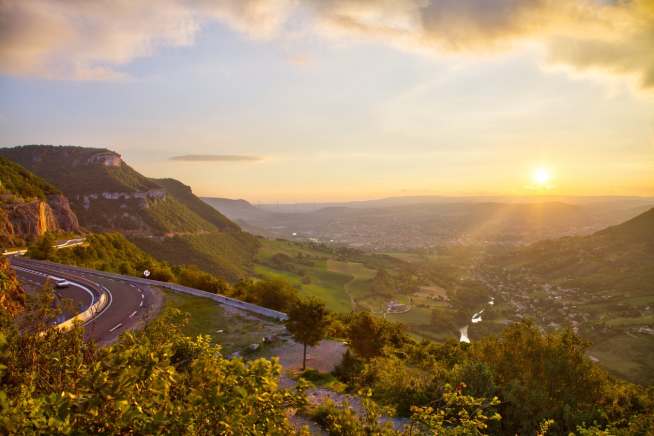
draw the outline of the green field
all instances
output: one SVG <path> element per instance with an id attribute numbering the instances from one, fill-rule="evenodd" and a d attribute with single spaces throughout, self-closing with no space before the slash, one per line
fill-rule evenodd
<path id="1" fill-rule="evenodd" d="M 385 313 L 388 303 L 392 301 L 409 306 L 410 310 L 406 313 L 386 314 L 387 319 L 405 324 L 409 331 L 420 336 L 440 340 L 457 338 L 455 329 L 434 328 L 431 324 L 432 310 L 437 308 L 451 317 L 454 312 L 448 301 L 447 290 L 433 283 L 427 286 L 417 286 L 412 292 L 402 292 L 398 289 L 376 289 L 374 284 L 378 269 L 382 267 L 396 277 L 404 277 L 411 275 L 403 270 L 408 259 L 415 260 L 419 255 L 395 253 L 390 257 L 383 258 L 376 255 L 346 255 L 315 249 L 307 245 L 279 240 L 264 240 L 257 255 L 255 269 L 255 273 L 260 277 L 285 279 L 298 289 L 301 296 L 313 296 L 323 301 L 331 311 L 345 314 L 353 309 L 365 309 L 381 315 Z"/>
<path id="2" fill-rule="evenodd" d="M 599 360 L 599 364 L 613 374 L 631 381 L 648 385 L 654 385 L 654 335 L 636 334 L 627 335 L 621 334 L 608 338 L 595 338 L 593 346 L 589 349 L 589 354 Z"/>
<path id="3" fill-rule="evenodd" d="M 223 306 L 208 299 L 162 290 L 165 300 L 165 308 L 176 308 L 190 315 L 189 322 L 183 332 L 189 336 L 208 335 L 212 337 L 215 342 L 221 344 L 224 354 L 228 355 L 236 351 L 243 351 L 251 344 L 260 342 L 264 336 L 278 335 L 285 331 L 283 325 L 255 315 L 245 314 L 228 309 Z"/>
<path id="4" fill-rule="evenodd" d="M 283 278 L 297 288 L 301 296 L 313 296 L 323 301 L 331 311 L 338 313 L 346 313 L 352 310 L 351 294 L 365 291 L 371 278 L 376 274 L 376 270 L 368 268 L 361 263 L 336 260 L 334 255 L 303 245 L 281 240 L 263 240 L 257 255 L 254 270 L 257 276 L 268 278 Z M 274 258 L 282 258 L 284 263 L 274 262 Z"/>
<path id="5" fill-rule="evenodd" d="M 302 279 L 299 275 L 285 271 L 277 270 L 265 265 L 257 264 L 255 267 L 255 272 L 258 276 L 268 278 L 282 278 L 286 280 L 298 289 L 300 296 L 306 297 L 313 296 L 324 302 L 331 311 L 339 313 L 345 313 L 351 310 L 350 301 L 344 287 L 347 282 L 350 281 L 350 277 L 340 274 L 327 271 L 322 271 L 318 268 L 311 268 L 307 271 L 311 279 L 311 283 L 307 284 L 302 283 Z"/>

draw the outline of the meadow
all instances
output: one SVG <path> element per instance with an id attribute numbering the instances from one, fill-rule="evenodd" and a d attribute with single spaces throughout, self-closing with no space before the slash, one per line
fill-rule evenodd
<path id="1" fill-rule="evenodd" d="M 416 273 L 410 261 L 424 260 L 421 255 L 398 253 L 378 255 L 335 250 L 282 240 L 263 240 L 256 258 L 255 273 L 262 278 L 283 278 L 297 288 L 301 296 L 315 296 L 324 302 L 331 311 L 338 313 L 347 313 L 353 310 L 368 310 L 390 320 L 403 323 L 414 337 L 441 340 L 458 340 L 458 327 L 450 322 L 457 317 L 457 311 L 449 302 L 446 289 L 429 280 L 423 284 L 406 285 L 406 279 L 415 279 Z M 403 305 L 409 310 L 403 313 L 386 313 L 390 302 Z M 388 283 L 377 277 L 380 270 L 384 271 L 383 276 L 387 276 Z M 434 311 L 442 321 L 433 322 Z"/>
<path id="2" fill-rule="evenodd" d="M 274 322 L 262 317 L 228 308 L 208 299 L 177 293 L 163 289 L 159 289 L 164 295 L 164 308 L 174 308 L 189 314 L 188 323 L 185 327 L 183 333 L 189 336 L 207 335 L 211 337 L 214 342 L 221 344 L 223 355 L 227 355 L 236 352 L 241 352 L 252 344 L 260 344 L 263 337 L 282 335 L 285 330 L 282 324 Z"/>

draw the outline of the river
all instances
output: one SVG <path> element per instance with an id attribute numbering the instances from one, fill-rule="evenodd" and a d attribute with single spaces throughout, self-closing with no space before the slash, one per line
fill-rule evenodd
<path id="1" fill-rule="evenodd" d="M 471 342 L 469 338 L 468 333 L 469 323 L 459 329 L 460 335 L 460 342 L 470 343 Z M 482 316 L 485 309 L 482 309 L 478 312 L 474 313 L 471 318 L 470 322 L 474 324 L 479 323 L 483 321 Z M 490 301 L 486 304 L 492 306 L 494 305 L 495 297 L 491 297 Z"/>

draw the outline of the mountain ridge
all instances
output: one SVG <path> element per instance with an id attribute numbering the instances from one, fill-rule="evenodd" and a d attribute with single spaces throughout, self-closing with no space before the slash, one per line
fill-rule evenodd
<path id="1" fill-rule="evenodd" d="M 186 263 L 187 259 L 202 260 L 203 267 L 210 272 L 220 274 L 229 280 L 237 280 L 246 276 L 248 266 L 256 250 L 256 238 L 241 230 L 239 226 L 205 203 L 193 194 L 191 188 L 174 179 L 154 179 L 143 176 L 124 162 L 119 154 L 106 148 L 91 148 L 72 146 L 31 145 L 11 148 L 0 148 L 0 155 L 12 160 L 22 165 L 62 191 L 69 199 L 72 207 L 84 227 L 95 232 L 120 232 L 132 239 L 143 249 L 163 260 L 178 264 Z M 215 247 L 197 240 L 197 235 L 204 235 Z M 236 259 L 232 259 L 232 253 L 236 253 Z M 221 253 L 215 256 L 214 251 Z"/>

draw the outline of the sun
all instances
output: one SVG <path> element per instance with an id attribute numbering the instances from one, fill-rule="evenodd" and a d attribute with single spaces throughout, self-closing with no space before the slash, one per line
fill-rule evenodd
<path id="1" fill-rule="evenodd" d="M 532 179 L 535 184 L 542 187 L 546 187 L 551 180 L 551 174 L 550 170 L 544 167 L 539 167 L 534 170 L 532 174 Z"/>

